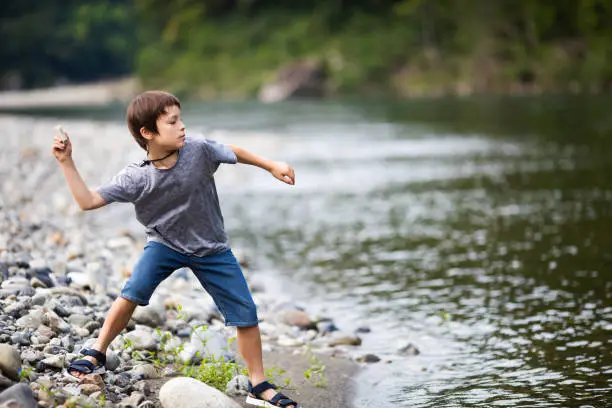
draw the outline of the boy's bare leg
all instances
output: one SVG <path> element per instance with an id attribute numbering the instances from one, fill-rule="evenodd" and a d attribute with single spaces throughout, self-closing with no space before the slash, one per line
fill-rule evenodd
<path id="1" fill-rule="evenodd" d="M 238 349 L 246 364 L 249 375 L 249 379 L 254 386 L 265 380 L 266 380 L 263 365 L 262 346 L 260 332 L 258 325 L 252 327 L 237 327 L 237 337 Z M 270 399 L 276 394 L 276 390 L 268 390 L 261 394 L 264 399 Z M 289 406 L 288 408 L 293 408 L 293 406 Z"/>
<path id="2" fill-rule="evenodd" d="M 113 303 L 104 323 L 97 340 L 92 348 L 101 352 L 105 353 L 109 345 L 114 339 L 127 325 L 137 305 L 137 303 L 128 300 L 121 297 L 118 297 Z M 97 363 L 96 358 L 89 356 L 84 356 L 83 358 L 90 361 L 95 364 Z M 71 374 L 80 377 L 86 375 L 72 370 Z"/>

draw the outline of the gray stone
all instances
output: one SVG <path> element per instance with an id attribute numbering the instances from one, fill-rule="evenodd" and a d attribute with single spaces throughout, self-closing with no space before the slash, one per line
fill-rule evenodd
<path id="1" fill-rule="evenodd" d="M 30 388 L 25 384 L 15 384 L 1 393 L 0 394 L 0 407 L 13 408 L 37 408 L 37 402 Z"/>
<path id="2" fill-rule="evenodd" d="M 21 358 L 25 361 L 29 363 L 30 365 L 34 365 L 38 362 L 43 360 L 45 358 L 42 352 L 33 350 L 31 349 L 27 349 L 21 353 Z"/>
<path id="3" fill-rule="evenodd" d="M 39 309 L 37 310 L 32 310 L 29 314 L 22 317 L 17 320 L 15 324 L 21 328 L 28 328 L 35 329 L 43 323 L 44 319 L 44 312 Z"/>
<path id="4" fill-rule="evenodd" d="M 81 384 L 79 388 L 81 392 L 85 395 L 90 395 L 96 392 L 98 392 L 102 391 L 102 388 L 95 384 Z"/>
<path id="5" fill-rule="evenodd" d="M 74 345 L 75 345 L 74 341 L 70 335 L 66 335 L 61 338 L 61 346 L 70 352 L 74 351 Z"/>
<path id="6" fill-rule="evenodd" d="M 45 336 L 32 336 L 31 341 L 33 345 L 44 344 L 45 344 L 49 343 L 50 339 L 49 337 Z"/>
<path id="7" fill-rule="evenodd" d="M 301 310 L 291 309 L 286 309 L 279 312 L 277 316 L 277 321 L 284 324 L 291 326 L 296 326 L 302 329 L 306 329 L 316 327 L 306 312 Z"/>
<path id="8" fill-rule="evenodd" d="M 140 381 L 136 382 L 133 386 L 133 389 L 141 393 L 146 397 L 152 394 L 152 391 L 150 387 L 148 382 L 143 380 L 144 381 Z"/>
<path id="9" fill-rule="evenodd" d="M 161 403 L 164 408 L 240 408 L 240 406 L 225 394 L 220 391 L 192 378 L 182 377 L 169 380 L 162 386 L 159 392 L 159 398 Z"/>
<path id="10" fill-rule="evenodd" d="M 26 287 L 20 290 L 19 293 L 20 296 L 26 296 L 30 297 L 34 296 L 36 292 L 35 289 L 30 286 L 26 286 Z"/>
<path id="11" fill-rule="evenodd" d="M 227 383 L 226 388 L 226 394 L 233 396 L 245 396 L 248 394 L 248 390 L 249 378 L 244 375 L 239 375 L 234 377 Z"/>
<path id="12" fill-rule="evenodd" d="M 106 362 L 105 366 L 107 370 L 113 371 L 117 369 L 120 366 L 121 362 L 119 355 L 115 352 L 107 350 L 106 355 Z"/>
<path id="13" fill-rule="evenodd" d="M 66 287 L 57 286 L 50 289 L 49 290 L 51 294 L 58 295 L 67 295 L 73 297 L 75 297 L 79 299 L 81 304 L 83 305 L 87 305 L 88 303 L 86 298 L 82 294 L 75 290 L 70 288 Z"/>
<path id="14" fill-rule="evenodd" d="M 0 370 L 4 375 L 13 380 L 18 381 L 19 379 L 19 371 L 21 368 L 21 358 L 19 353 L 17 349 L 11 346 L 4 344 L 0 344 Z"/>
<path id="15" fill-rule="evenodd" d="M 14 384 L 14 383 L 15 382 L 1 374 L 0 372 L 0 391 L 2 391 L 8 388 Z"/>
<path id="16" fill-rule="evenodd" d="M 29 285 L 29 280 L 23 277 L 13 277 L 9 279 L 2 282 L 0 286 L 3 289 L 9 291 L 20 291 L 25 288 Z"/>
<path id="17" fill-rule="evenodd" d="M 31 344 L 30 339 L 31 336 L 29 332 L 15 332 L 11 337 L 11 341 L 12 343 L 17 345 L 28 346 Z"/>
<path id="18" fill-rule="evenodd" d="M 317 328 L 318 332 L 324 335 L 339 330 L 337 326 L 335 325 L 333 321 L 329 320 L 325 320 L 323 321 L 319 321 L 317 324 Z"/>
<path id="19" fill-rule="evenodd" d="M 155 309 L 150 306 L 148 307 L 137 307 L 132 317 L 132 318 L 136 323 L 145 325 L 151 327 L 155 328 L 163 324 L 163 318 L 159 312 Z"/>
<path id="20" fill-rule="evenodd" d="M 6 307 L 4 310 L 5 313 L 17 317 L 19 312 L 29 309 L 32 305 L 32 301 L 30 299 L 26 299 L 26 300 L 18 302 L 16 302 Z"/>
<path id="21" fill-rule="evenodd" d="M 45 336 L 51 338 L 55 336 L 56 332 L 49 327 L 45 325 L 39 325 L 35 333 L 39 336 Z"/>
<path id="22" fill-rule="evenodd" d="M 329 346 L 348 345 L 353 346 L 357 346 L 361 345 L 361 339 L 357 336 L 341 332 L 331 332 L 330 338 L 328 342 Z"/>
<path id="23" fill-rule="evenodd" d="M 149 364 L 141 364 L 143 365 L 138 365 L 133 368 L 130 372 L 133 378 L 140 379 L 151 379 L 160 378 L 159 374 L 153 365 Z"/>
<path id="24" fill-rule="evenodd" d="M 48 298 L 46 294 L 39 293 L 41 294 L 36 294 L 36 295 L 32 297 L 32 304 L 35 305 L 42 306 L 47 302 Z"/>
<path id="25" fill-rule="evenodd" d="M 72 330 L 77 337 L 84 338 L 89 336 L 89 334 L 90 334 L 88 330 L 80 327 L 76 327 L 72 329 Z"/>
<path id="26" fill-rule="evenodd" d="M 119 403 L 118 407 L 123 408 L 138 408 L 139 404 L 143 402 L 145 398 L 145 396 L 141 393 L 137 392 L 133 392 L 130 396 L 130 397 L 124 399 Z"/>
<path id="27" fill-rule="evenodd" d="M 420 354 L 420 352 L 418 348 L 412 344 L 408 343 L 398 348 L 398 352 L 400 355 L 407 356 L 414 356 Z"/>
<path id="28" fill-rule="evenodd" d="M 32 288 L 47 288 L 48 286 L 38 278 L 37 277 L 33 277 L 30 282 Z"/>
<path id="29" fill-rule="evenodd" d="M 62 369 L 64 368 L 65 356 L 61 355 L 55 355 L 42 360 L 42 362 L 45 366 L 46 367 L 52 367 L 58 369 Z"/>
<path id="30" fill-rule="evenodd" d="M 79 314 L 72 314 L 68 319 L 68 323 L 74 327 L 80 327 L 82 328 L 92 321 L 92 317 Z"/>
<path id="31" fill-rule="evenodd" d="M 124 337 L 131 341 L 135 350 L 157 350 L 157 343 L 153 337 L 152 333 L 148 331 L 141 329 L 136 329 L 126 334 Z"/>
<path id="32" fill-rule="evenodd" d="M 71 331 L 71 326 L 67 323 L 57 314 L 53 311 L 50 310 L 45 313 L 45 319 L 48 325 L 53 331 L 58 332 L 66 333 Z"/>
<path id="33" fill-rule="evenodd" d="M 91 333 L 92 333 L 101 327 L 101 324 L 97 321 L 91 321 L 87 323 L 83 328 Z"/>
<path id="34" fill-rule="evenodd" d="M 128 386 L 130 386 L 129 385 L 131 381 L 131 377 L 129 373 L 119 373 L 115 378 L 115 384 L 118 388 L 122 389 Z"/>
<path id="35" fill-rule="evenodd" d="M 381 359 L 377 356 L 373 354 L 366 354 L 357 358 L 357 361 L 367 363 L 375 363 L 380 361 Z"/>

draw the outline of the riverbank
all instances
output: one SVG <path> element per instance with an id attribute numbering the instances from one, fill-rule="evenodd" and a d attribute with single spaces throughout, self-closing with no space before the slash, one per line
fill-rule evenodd
<path id="1" fill-rule="evenodd" d="M 33 400 L 41 408 L 69 404 L 73 406 L 123 406 L 162 407 L 154 385 L 167 379 L 183 376 L 219 381 L 220 371 L 206 371 L 216 367 L 235 377 L 242 365 L 230 363 L 237 356 L 233 328 L 225 328 L 211 299 L 187 270 L 178 271 L 158 288 L 149 306 L 137 309 L 125 332 L 114 341 L 108 352 L 107 373 L 102 377 L 93 375 L 86 384 L 75 384 L 63 377 L 63 370 L 98 335 L 106 313 L 144 246 L 144 237 L 130 232 L 114 205 L 95 213 L 82 213 L 76 206 L 49 151 L 53 125 L 50 121 L 21 117 L 1 116 L 0 123 L 7 135 L 5 147 L 0 153 L 1 194 L 0 205 L 0 344 L 0 390 L 6 388 L 0 399 L 14 397 L 25 404 Z M 306 401 L 308 406 L 320 406 L 320 400 L 330 407 L 349 408 L 351 378 L 358 368 L 351 356 L 361 341 L 351 330 L 338 330 L 332 316 L 312 316 L 299 304 L 283 302 L 276 293 L 270 293 L 263 275 L 250 267 L 248 250 L 237 251 L 259 310 L 267 367 L 281 384 L 289 383 L 287 394 Z M 120 126 L 85 122 L 71 122 L 67 127 L 75 147 L 75 159 L 84 178 L 93 186 L 106 178 L 131 157 L 141 154 L 128 137 L 119 137 Z M 28 386 L 25 397 L 14 393 L 17 381 Z M 202 364 L 204 360 L 223 357 L 226 363 Z M 274 285 L 282 287 L 282 281 L 276 277 Z M 124 142 L 108 143 L 109 138 Z"/>
<path id="2" fill-rule="evenodd" d="M 130 77 L 91 83 L 68 85 L 28 90 L 14 91 L 0 91 L 0 110 L 8 111 L 25 109 L 87 107 L 106 106 L 115 102 L 125 103 L 138 93 L 141 87 L 138 78 Z"/>

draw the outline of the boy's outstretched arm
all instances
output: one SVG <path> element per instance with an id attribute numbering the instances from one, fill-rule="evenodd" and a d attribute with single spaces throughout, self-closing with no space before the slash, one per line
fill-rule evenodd
<path id="1" fill-rule="evenodd" d="M 268 171 L 276 178 L 288 184 L 293 185 L 295 184 L 295 176 L 294 169 L 289 164 L 282 162 L 268 160 L 254 154 L 242 148 L 232 145 L 228 145 L 234 153 L 235 153 L 239 163 L 254 165 Z"/>
<path id="2" fill-rule="evenodd" d="M 70 139 L 67 136 L 64 142 L 60 137 L 56 135 L 53 142 L 52 152 L 59 163 L 71 191 L 80 208 L 84 210 L 90 210 L 102 207 L 107 204 L 100 194 L 95 191 L 88 188 L 80 175 L 72 158 L 72 147 Z"/>

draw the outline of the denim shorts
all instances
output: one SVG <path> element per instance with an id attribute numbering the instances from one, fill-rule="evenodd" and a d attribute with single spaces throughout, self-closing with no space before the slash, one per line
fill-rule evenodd
<path id="1" fill-rule="evenodd" d="M 202 257 L 182 254 L 160 243 L 152 241 L 147 244 L 141 257 L 135 266 L 131 276 L 122 289 L 120 296 L 130 301 L 135 302 L 142 306 L 147 306 L 154 291 L 161 282 L 172 274 L 176 270 L 186 266 L 191 269 L 206 291 L 210 294 L 225 320 L 225 326 L 249 327 L 258 325 L 256 308 L 240 266 L 230 249 Z"/>

